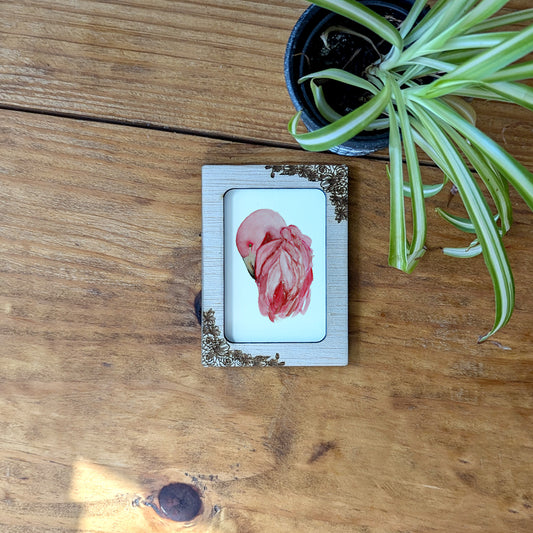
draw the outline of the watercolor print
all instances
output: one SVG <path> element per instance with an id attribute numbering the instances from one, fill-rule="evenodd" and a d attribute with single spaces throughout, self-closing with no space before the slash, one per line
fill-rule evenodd
<path id="1" fill-rule="evenodd" d="M 247 216 L 239 226 L 236 237 L 237 248 L 249 273 L 255 281 L 258 289 L 258 305 L 260 313 L 272 322 L 299 314 L 305 314 L 309 306 L 311 295 L 311 286 L 313 279 L 312 261 L 313 255 L 311 239 L 302 233 L 296 225 L 287 225 L 280 214 L 270 209 L 259 209 Z"/>

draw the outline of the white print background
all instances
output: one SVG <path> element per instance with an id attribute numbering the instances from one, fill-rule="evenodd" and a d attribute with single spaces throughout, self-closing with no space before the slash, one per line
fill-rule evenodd
<path id="1" fill-rule="evenodd" d="M 258 342 L 319 342 L 326 336 L 326 197 L 321 189 L 231 189 L 224 196 L 224 283 L 225 335 L 228 340 L 235 343 Z M 310 304 L 306 313 L 271 322 L 267 316 L 261 315 L 258 305 L 258 289 L 254 279 L 250 276 L 236 246 L 235 240 L 238 228 L 244 219 L 257 209 L 271 209 L 279 213 L 288 225 L 295 225 L 312 240 L 311 247 L 313 251 L 313 281 L 311 285 L 311 293 Z"/>

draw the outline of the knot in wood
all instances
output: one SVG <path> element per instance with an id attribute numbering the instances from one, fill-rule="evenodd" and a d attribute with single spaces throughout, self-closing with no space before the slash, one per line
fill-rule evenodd
<path id="1" fill-rule="evenodd" d="M 202 507 L 202 502 L 199 494 L 196 489 L 190 485 L 182 483 L 173 483 L 163 487 L 160 491 L 158 496 L 160 509 L 165 516 L 170 519 L 175 521 L 184 522 L 189 521 L 196 517 L 200 512 Z"/>

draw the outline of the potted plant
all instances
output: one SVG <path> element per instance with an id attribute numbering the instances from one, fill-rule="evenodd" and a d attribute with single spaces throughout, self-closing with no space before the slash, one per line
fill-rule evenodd
<path id="1" fill-rule="evenodd" d="M 348 113 L 367 99 L 368 93 L 364 88 L 352 86 L 346 91 L 346 85 L 337 80 L 325 78 L 307 83 L 299 82 L 311 73 L 341 66 L 343 70 L 360 76 L 364 76 L 364 69 L 375 61 L 391 47 L 386 41 L 378 37 L 370 30 L 336 13 L 327 10 L 315 4 L 311 4 L 298 21 L 290 35 L 286 48 L 284 68 L 286 83 L 290 97 L 296 109 L 302 110 L 301 120 L 309 130 L 315 130 L 326 125 L 334 118 Z M 356 156 L 365 155 L 388 146 L 388 124 L 386 120 L 377 120 L 375 127 L 368 128 L 340 145 L 329 148 L 330 151 L 343 155 Z M 390 20 L 399 21 L 405 19 L 415 0 L 361 0 L 361 4 Z M 318 91 L 325 91 L 325 96 L 321 93 L 321 101 L 327 100 L 336 109 L 331 109 L 326 119 L 314 103 L 314 93 Z"/>
<path id="2" fill-rule="evenodd" d="M 297 126 L 302 114 L 301 110 L 289 121 L 289 131 L 304 149 L 315 151 L 331 150 L 361 135 L 384 127 L 389 146 L 390 214 L 389 265 L 410 273 L 425 252 L 426 229 L 425 198 L 437 194 L 448 180 L 458 192 L 469 216 L 459 217 L 438 208 L 439 214 L 456 228 L 473 235 L 472 243 L 463 248 L 444 248 L 445 254 L 457 257 L 471 257 L 482 254 L 493 283 L 495 294 L 495 321 L 490 331 L 479 338 L 479 342 L 486 340 L 509 321 L 514 305 L 514 281 L 502 239 L 512 224 L 512 211 L 508 185 L 515 188 L 529 207 L 533 210 L 533 174 L 475 126 L 475 110 L 466 99 L 478 98 L 513 103 L 533 111 L 533 88 L 519 82 L 533 77 L 533 61 L 522 61 L 533 49 L 533 8 L 502 15 L 496 14 L 509 0 L 438 0 L 426 13 L 426 0 L 415 0 L 402 20 L 373 11 L 368 4 L 351 0 L 314 0 L 314 4 L 326 10 L 344 18 L 321 29 L 319 37 L 327 50 L 334 33 L 349 35 L 367 43 L 373 35 L 375 59 L 357 72 L 341 64 L 305 74 L 298 80 L 299 84 L 307 84 L 315 114 L 321 117 L 323 125 L 306 133 L 298 133 Z M 343 114 L 330 98 L 326 82 L 343 83 L 345 92 L 356 91 L 360 104 Z M 444 173 L 443 183 L 436 186 L 423 183 L 416 147 L 430 157 Z M 405 197 L 410 198 L 412 213 L 412 238 L 408 239 L 405 211 Z M 517 30 L 503 32 L 502 27 L 518 23 L 530 25 Z M 483 185 L 495 208 L 493 213 L 480 185 Z M 407 171 L 404 176 L 404 158 Z"/>

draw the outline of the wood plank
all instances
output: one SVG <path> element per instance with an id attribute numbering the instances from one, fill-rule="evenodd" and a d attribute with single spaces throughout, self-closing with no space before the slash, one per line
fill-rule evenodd
<path id="1" fill-rule="evenodd" d="M 154 0 L 148 3 L 140 0 L 114 1 L 88 0 L 66 3 L 61 1 L 5 0 L 0 4 L 0 81 L 2 85 L 0 105 L 139 123 L 243 140 L 254 140 L 284 146 L 296 146 L 286 129 L 287 122 L 294 113 L 284 84 L 283 61 L 285 45 L 293 25 L 309 3 L 302 0 L 265 2 L 237 0 L 214 2 Z M 489 111 L 490 120 L 481 117 L 480 122 L 489 134 L 501 141 L 501 131 L 518 136 L 518 140 L 509 150 L 528 166 L 533 167 L 533 158 L 527 145 L 533 126 L 532 116 L 514 107 L 496 104 L 482 105 L 478 108 Z M 529 0 L 514 0 L 508 4 L 510 9 L 530 7 Z"/>
<path id="2" fill-rule="evenodd" d="M 383 162 L 350 159 L 350 366 L 343 368 L 204 369 L 200 362 L 200 328 L 195 318 L 194 299 L 200 288 L 201 208 L 201 164 L 241 164 L 337 162 L 339 158 L 146 130 L 1 111 L 0 141 L 0 529 L 6 533 L 181 531 L 181 526 L 158 516 L 147 504 L 167 482 L 186 482 L 198 488 L 205 507 L 189 531 L 231 532 L 296 531 L 317 532 L 530 531 L 532 517 L 531 462 L 533 303 L 531 299 L 533 217 L 515 197 L 516 224 L 506 240 L 517 283 L 518 305 L 511 323 L 492 341 L 478 346 L 476 339 L 492 322 L 492 292 L 481 260 L 463 261 L 443 258 L 438 247 L 461 240 L 436 219 L 430 208 L 447 203 L 447 194 L 435 198 L 429 209 L 431 228 L 428 254 L 410 277 L 387 268 L 387 188 Z M 429 179 L 438 179 L 434 169 L 427 169 Z"/>
<path id="3" fill-rule="evenodd" d="M 86 0 L 67 5 L 62 1 L 30 2 L 3 2 L 0 8 L 2 39 L 2 104 L 146 123 L 184 129 L 266 140 L 277 140 L 292 112 L 283 79 L 283 60 L 284 46 L 294 22 L 305 6 L 304 2 L 278 2 L 276 6 L 250 1 L 206 2 L 157 0 L 153 2 L 106 2 Z"/>

